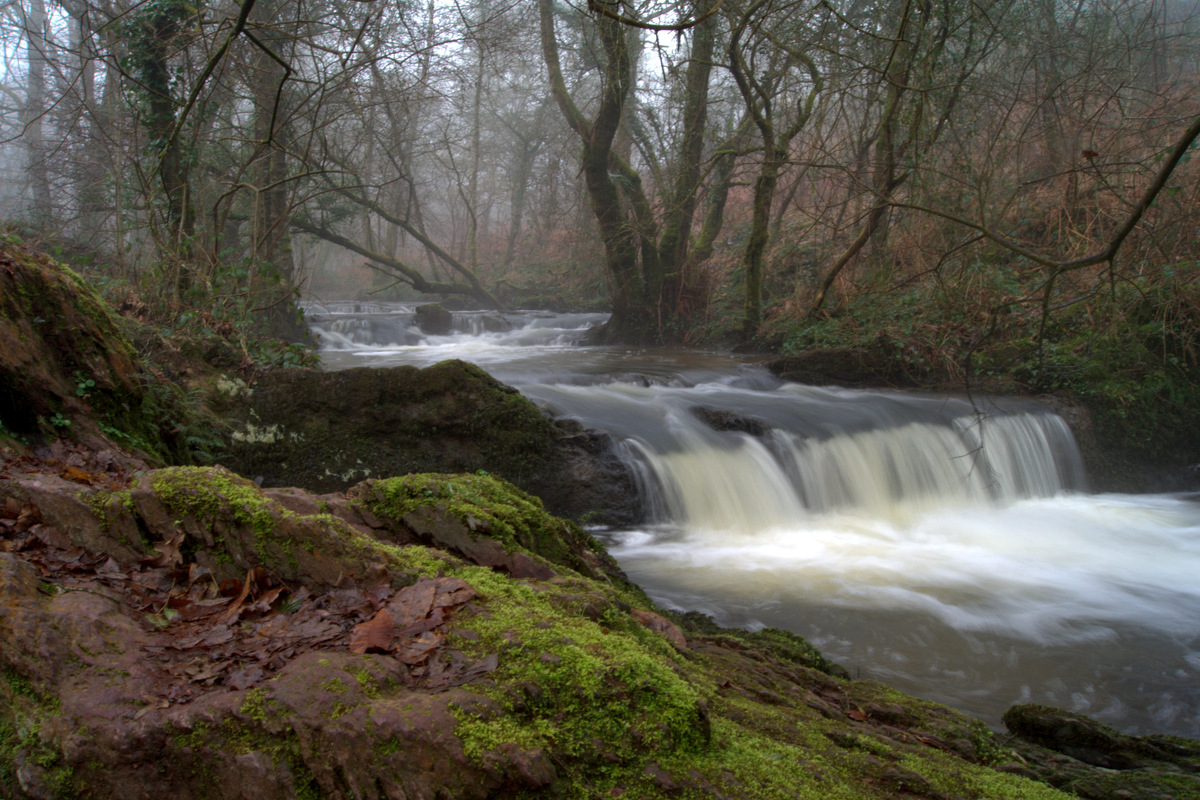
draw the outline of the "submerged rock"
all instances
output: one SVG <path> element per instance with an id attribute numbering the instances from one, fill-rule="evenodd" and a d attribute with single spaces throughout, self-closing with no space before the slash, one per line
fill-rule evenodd
<path id="1" fill-rule="evenodd" d="M 717 431 L 737 431 L 756 437 L 762 437 L 770 430 L 771 426 L 761 420 L 729 410 L 712 408 L 703 406 L 696 406 L 689 409 L 690 413 L 709 427 Z"/>

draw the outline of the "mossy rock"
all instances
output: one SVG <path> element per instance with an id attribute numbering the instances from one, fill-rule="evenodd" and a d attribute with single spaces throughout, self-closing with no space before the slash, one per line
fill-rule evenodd
<path id="1" fill-rule="evenodd" d="M 312 623 L 334 616 L 346 636 L 374 615 L 369 596 L 390 607 L 426 587 L 443 586 L 465 594 L 418 635 L 405 626 L 400 643 L 428 634 L 440 661 L 403 660 L 400 649 L 354 654 L 344 640 L 281 655 L 271 677 L 250 688 L 217 685 L 183 703 L 161 701 L 192 686 L 185 666 L 212 660 L 181 655 L 166 669 L 159 659 L 181 645 L 171 629 L 258 638 L 269 628 L 220 630 L 220 626 L 164 618 L 152 627 L 142 606 L 103 591 L 71 591 L 82 565 L 64 576 L 42 575 L 18 553 L 0 553 L 0 606 L 21 611 L 0 617 L 0 792 L 7 797 L 227 796 L 302 797 L 590 798 L 608 796 L 881 800 L 898 797 L 1052 800 L 1063 797 L 1046 786 L 984 767 L 987 737 L 964 716 L 868 682 L 849 682 L 814 669 L 795 638 L 767 634 L 758 645 L 717 636 L 682 643 L 644 625 L 645 608 L 619 585 L 561 568 L 548 579 L 522 579 L 421 546 L 391 544 L 354 521 L 354 501 L 291 497 L 296 507 L 326 505 L 351 517 L 291 512 L 252 484 L 222 469 L 173 468 L 150 472 L 130 491 L 131 509 L 150 542 L 184 539 L 183 563 L 232 564 L 232 576 L 262 565 L 290 586 L 304 584 L 308 610 L 262 610 L 277 636 L 289 636 L 297 614 Z M 385 486 L 397 513 L 448 480 L 477 495 L 469 510 L 520 547 L 544 540 L 525 529 L 562 530 L 564 524 L 542 516 L 536 502 L 484 477 L 426 477 Z M 363 612 L 336 611 L 349 594 L 362 599 Z M 357 518 L 387 528 L 395 521 L 367 514 Z"/>
<path id="2" fill-rule="evenodd" d="M 364 503 L 373 514 L 403 525 L 420 509 L 434 509 L 459 521 L 473 537 L 486 537 L 497 541 L 509 552 L 518 548 L 593 578 L 601 577 L 626 583 L 624 574 L 599 543 L 574 523 L 548 514 L 540 500 L 491 475 L 418 474 L 364 482 L 351 490 L 350 495 Z"/>
<path id="3" fill-rule="evenodd" d="M 201 439 L 211 444 L 217 440 L 201 430 L 182 388 L 162 377 L 142 359 L 126 332 L 131 328 L 71 269 L 43 255 L 4 241 L 0 246 L 0 436 L 30 443 L 65 437 L 103 448 L 103 439 L 134 451 L 151 463 L 190 463 Z"/>
<path id="4" fill-rule="evenodd" d="M 343 491 L 365 479 L 420 473 L 476 473 L 483 470 L 539 495 L 555 514 L 574 517 L 629 512 L 637 498 L 631 476 L 606 441 L 550 419 L 517 391 L 500 383 L 476 366 L 452 359 L 421 370 L 411 366 L 384 369 L 358 368 L 334 372 L 283 370 L 262 375 L 239 413 L 240 420 L 221 462 L 240 474 L 261 479 L 264 486 L 295 486 L 317 492 Z"/>
<path id="5" fill-rule="evenodd" d="M 145 393 L 138 376 L 140 367 L 134 348 L 118 328 L 107 305 L 74 272 L 43 255 L 27 251 L 5 242 L 0 251 L 0 421 L 10 433 L 25 436 L 58 435 L 76 424 L 87 426 L 93 414 L 147 434 L 140 418 Z"/>

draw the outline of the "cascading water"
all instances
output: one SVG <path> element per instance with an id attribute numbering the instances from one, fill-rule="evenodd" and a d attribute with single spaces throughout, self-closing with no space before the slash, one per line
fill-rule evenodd
<path id="1" fill-rule="evenodd" d="M 613 434 L 639 480 L 649 520 L 637 530 L 598 531 L 629 574 L 663 605 L 709 612 L 725 624 L 781 627 L 796 631 L 861 675 L 979 714 L 992 723 L 1013 702 L 1042 701 L 1080 711 L 1127 730 L 1200 735 L 1200 503 L 1178 496 L 1089 495 L 1071 433 L 1061 419 L 1030 402 L 843 390 L 782 383 L 758 367 L 713 354 L 577 346 L 586 328 L 604 317 L 530 312 L 506 316 L 507 330 L 456 314 L 455 335 L 426 337 L 414 325 L 411 308 L 380 306 L 368 310 L 328 309 L 315 318 L 327 369 L 356 365 L 431 364 L 446 358 L 473 360 L 547 410 Z"/>

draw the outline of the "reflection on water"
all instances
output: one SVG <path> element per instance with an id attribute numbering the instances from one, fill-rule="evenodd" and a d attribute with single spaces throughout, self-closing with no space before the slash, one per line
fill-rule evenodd
<path id="1" fill-rule="evenodd" d="M 420 334 L 407 307 L 329 308 L 315 316 L 326 368 L 435 363 L 448 357 L 474 361 L 543 407 L 618 436 L 637 474 L 651 518 L 640 530 L 599 532 L 628 573 L 663 605 L 703 611 L 730 625 L 783 627 L 805 636 L 853 672 L 975 713 L 992 723 L 1013 702 L 1037 701 L 1081 711 L 1127 731 L 1200 734 L 1200 503 L 1184 497 L 1089 495 L 1071 435 L 1061 419 L 1026 401 L 952 398 L 783 384 L 758 366 L 729 356 L 675 350 L 580 347 L 583 333 L 604 317 L 525 312 L 488 321 L 483 314 L 456 314 L 456 333 L 438 338 Z"/>

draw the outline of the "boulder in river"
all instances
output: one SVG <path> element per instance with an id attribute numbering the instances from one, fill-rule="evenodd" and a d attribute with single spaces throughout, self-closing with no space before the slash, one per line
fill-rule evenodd
<path id="1" fill-rule="evenodd" d="M 415 317 L 417 326 L 425 333 L 429 335 L 447 335 L 451 333 L 453 328 L 453 314 L 442 305 L 437 303 L 419 305 L 415 309 Z"/>
<path id="2" fill-rule="evenodd" d="M 540 497 L 553 514 L 615 523 L 635 520 L 640 506 L 632 477 L 617 455 L 613 441 L 571 422 L 552 420 L 513 388 L 503 385 L 476 366 L 460 361 L 447 361 L 422 370 L 415 367 L 358 368 L 341 371 L 285 370 L 261 375 L 242 407 L 230 410 L 241 418 L 221 462 L 243 475 L 260 479 L 265 486 L 295 486 L 318 492 L 341 491 L 364 479 L 427 472 L 484 472 L 497 475 Z"/>
<path id="3" fill-rule="evenodd" d="M 1001 769 L 1037 779 L 1083 798 L 1094 800 L 1197 800 L 1200 796 L 1200 742 L 1163 735 L 1134 736 L 1122 734 L 1083 715 L 1039 704 L 1021 704 L 1008 709 L 1002 721 L 1015 737 L 1007 744 L 1019 758 Z"/>

